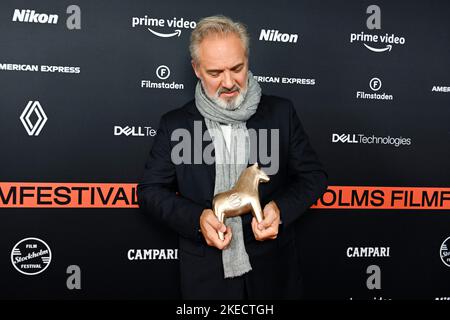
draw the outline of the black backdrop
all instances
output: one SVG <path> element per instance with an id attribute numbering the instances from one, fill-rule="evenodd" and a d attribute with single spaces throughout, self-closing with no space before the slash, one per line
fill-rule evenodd
<path id="1" fill-rule="evenodd" d="M 0 2 L 0 133 L 2 150 L 0 160 L 0 298 L 125 298 L 170 299 L 179 297 L 177 259 L 153 259 L 129 260 L 129 249 L 156 249 L 162 252 L 177 248 L 176 234 L 139 213 L 132 192 L 141 175 L 153 138 L 148 128 L 157 129 L 160 116 L 192 99 L 196 80 L 191 69 L 188 48 L 190 28 L 169 26 L 169 21 L 195 21 L 204 16 L 221 13 L 247 23 L 251 36 L 250 69 L 260 80 L 264 93 L 285 96 L 293 101 L 314 146 L 329 173 L 330 190 L 361 190 L 394 187 L 404 191 L 431 192 L 437 188 L 438 201 L 433 206 L 365 207 L 355 205 L 319 203 L 298 222 L 298 240 L 307 298 L 314 299 L 443 299 L 450 297 L 450 269 L 440 257 L 447 252 L 440 247 L 450 235 L 450 147 L 450 4 L 446 1 L 274 1 L 184 2 L 180 1 L 15 1 Z M 47 270 L 35 275 L 24 275 L 16 270 L 11 261 L 12 250 L 18 241 L 33 236 L 46 242 L 53 253 Z M 114 193 L 122 186 L 128 186 L 127 200 L 90 205 L 88 193 L 77 208 L 74 188 L 69 202 L 58 204 L 53 190 L 58 187 L 85 186 L 111 186 Z M 352 33 L 401 37 L 406 41 L 402 44 L 363 41 L 350 41 Z M 389 256 L 349 257 L 347 251 L 353 248 L 389 248 Z M 259 37 L 262 30 L 277 30 L 282 34 L 297 35 L 297 42 L 265 41 Z M 81 289 L 69 290 L 66 284 L 69 265 L 78 265 L 81 271 Z M 380 267 L 381 289 L 369 289 L 366 284 L 370 264 Z M 369 30 L 366 23 L 373 13 L 365 11 L 372 4 L 378 5 L 380 29 Z M 65 12 L 70 5 L 77 5 L 80 11 L 79 28 L 74 29 L 67 23 L 74 11 Z M 28 22 L 14 18 L 15 11 L 33 10 L 41 15 Z M 162 19 L 163 25 L 133 25 L 133 21 L 146 17 L 150 19 Z M 142 87 L 143 82 L 176 84 L 183 89 Z M 391 95 L 392 100 L 359 98 L 358 91 L 368 94 Z M 168 79 L 159 79 L 156 72 L 159 66 L 165 66 L 171 71 Z M 18 195 L 25 185 L 30 199 L 36 202 L 27 205 Z M 26 120 L 19 119 L 28 105 L 29 129 L 37 128 L 30 136 L 26 129 Z M 362 143 L 359 136 L 385 138 L 384 142 Z M 383 86 L 371 89 L 368 82 L 377 77 Z M 58 23 L 40 23 L 53 14 L 58 16 Z M 404 144 L 397 146 L 386 139 L 402 137 Z M 36 201 L 39 185 L 48 196 Z M 283 78 L 299 79 L 297 83 L 282 83 Z M 39 71 L 27 71 L 25 65 L 36 65 Z M 269 82 L 270 77 L 279 77 L 280 83 Z M 331 192 L 324 196 L 325 203 L 330 203 Z M 51 72 L 44 66 L 61 66 Z"/>

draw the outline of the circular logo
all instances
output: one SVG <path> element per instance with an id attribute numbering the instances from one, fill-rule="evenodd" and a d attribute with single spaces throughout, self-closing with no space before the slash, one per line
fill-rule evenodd
<path id="1" fill-rule="evenodd" d="M 163 65 L 162 65 L 158 67 L 156 71 L 156 75 L 157 75 L 159 79 L 163 80 L 167 79 L 170 75 L 170 70 L 167 66 Z"/>
<path id="2" fill-rule="evenodd" d="M 374 91 L 378 91 L 381 87 L 382 84 L 380 79 L 378 78 L 372 78 L 369 83 L 370 88 Z"/>
<path id="3" fill-rule="evenodd" d="M 48 245 L 40 239 L 31 237 L 30 238 L 26 238 L 18 242 L 13 248 L 11 252 L 11 261 L 15 269 L 21 273 L 27 275 L 35 275 L 40 273 L 44 271 L 49 265 L 51 261 L 51 251 Z"/>
<path id="4" fill-rule="evenodd" d="M 440 248 L 440 256 L 442 261 L 446 266 L 450 267 L 450 252 L 449 248 L 450 244 L 450 237 L 448 237 L 448 238 L 444 240 Z"/>

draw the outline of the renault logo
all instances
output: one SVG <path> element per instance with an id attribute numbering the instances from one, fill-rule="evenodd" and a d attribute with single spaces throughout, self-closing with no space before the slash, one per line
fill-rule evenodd
<path id="1" fill-rule="evenodd" d="M 40 101 L 29 101 L 26 107 L 19 118 L 30 136 L 38 136 L 48 119 L 46 115 L 39 102 Z M 38 117 L 34 124 L 32 123 L 30 117 L 34 114 Z"/>

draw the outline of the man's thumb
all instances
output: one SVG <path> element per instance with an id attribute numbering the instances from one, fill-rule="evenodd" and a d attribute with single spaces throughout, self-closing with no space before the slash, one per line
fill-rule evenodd
<path id="1" fill-rule="evenodd" d="M 224 233 L 227 230 L 225 224 L 220 222 L 219 220 L 216 225 L 216 230 Z"/>

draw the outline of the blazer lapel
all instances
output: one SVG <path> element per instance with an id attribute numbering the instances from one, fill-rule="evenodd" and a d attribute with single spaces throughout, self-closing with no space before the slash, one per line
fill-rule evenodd
<path id="1" fill-rule="evenodd" d="M 188 129 L 191 134 L 193 138 L 192 143 L 193 150 L 197 150 L 196 145 L 201 144 L 201 164 L 197 164 L 194 166 L 195 170 L 206 170 L 208 178 L 207 185 L 208 189 L 208 194 L 211 194 L 211 198 L 210 202 L 212 202 L 212 197 L 214 196 L 215 178 L 215 163 L 209 164 L 205 163 L 203 157 L 203 152 L 208 145 L 213 143 L 208 131 L 203 117 L 198 110 L 195 105 L 195 100 L 187 108 L 190 117 L 188 121 Z M 192 154 L 192 161 L 194 161 L 194 151 Z M 214 149 L 213 154 L 214 156 Z"/>

